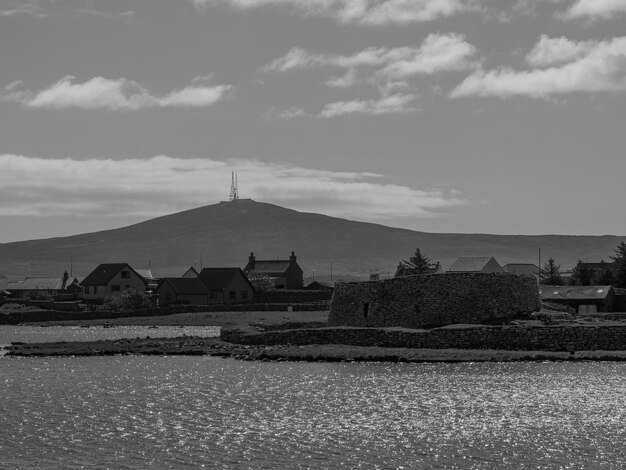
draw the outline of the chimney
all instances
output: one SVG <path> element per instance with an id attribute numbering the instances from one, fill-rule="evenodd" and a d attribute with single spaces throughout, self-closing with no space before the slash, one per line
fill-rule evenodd
<path id="1" fill-rule="evenodd" d="M 289 259 L 291 265 L 296 264 L 296 256 L 294 251 L 292 251 L 291 254 L 290 258 Z"/>
<path id="2" fill-rule="evenodd" d="M 255 269 L 255 257 L 253 252 L 251 252 L 249 258 L 248 265 L 248 269 L 253 270 Z"/>

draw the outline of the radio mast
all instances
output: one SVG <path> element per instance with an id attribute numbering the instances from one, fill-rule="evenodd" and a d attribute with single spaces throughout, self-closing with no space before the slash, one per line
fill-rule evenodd
<path id="1" fill-rule="evenodd" d="M 238 189 L 237 178 L 237 174 L 233 171 L 231 177 L 232 175 L 231 187 L 229 197 L 229 202 L 231 202 L 239 200 Z"/>

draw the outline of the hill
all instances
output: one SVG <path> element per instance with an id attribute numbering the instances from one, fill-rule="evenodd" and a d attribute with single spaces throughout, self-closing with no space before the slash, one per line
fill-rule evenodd
<path id="1" fill-rule="evenodd" d="M 411 256 L 416 247 L 433 260 L 439 260 L 446 268 L 458 256 L 494 255 L 502 264 L 513 262 L 528 262 L 538 264 L 538 250 L 540 246 L 543 262 L 550 256 L 565 268 L 573 266 L 578 258 L 588 261 L 609 260 L 619 242 L 626 241 L 626 237 L 606 236 L 453 234 L 427 233 L 297 211 L 251 200 L 240 200 L 206 206 L 157 218 L 122 228 L 72 236 L 0 244 L 0 273 L 31 275 L 57 275 L 69 267 L 73 259 L 73 275 L 84 276 L 100 263 L 125 261 L 138 268 L 199 265 L 201 261 L 204 266 L 245 266 L 249 253 L 254 252 L 258 259 L 286 259 L 293 250 L 307 277 L 315 271 L 318 278 L 333 272 L 336 277 L 343 274 L 364 275 L 374 272 L 392 275 L 398 262 Z"/>

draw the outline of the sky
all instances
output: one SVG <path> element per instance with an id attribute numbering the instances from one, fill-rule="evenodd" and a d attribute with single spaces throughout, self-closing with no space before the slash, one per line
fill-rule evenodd
<path id="1" fill-rule="evenodd" d="M 177 0 L 0 0 L 0 243 L 89 232 L 118 227 L 227 199 L 233 170 L 238 174 L 239 196 L 298 210 L 428 232 L 520 234 L 626 235 L 623 206 L 626 196 L 626 0 Z"/>

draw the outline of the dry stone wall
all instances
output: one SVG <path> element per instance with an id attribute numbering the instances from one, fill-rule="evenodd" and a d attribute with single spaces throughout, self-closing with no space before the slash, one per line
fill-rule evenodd
<path id="1" fill-rule="evenodd" d="M 234 329 L 221 329 L 221 340 L 239 344 L 262 345 L 290 344 L 295 345 L 325 344 L 436 349 L 484 349 L 540 351 L 626 350 L 626 325 L 613 324 L 607 325 L 591 324 L 589 325 L 493 326 L 483 325 L 455 326 L 425 330 L 411 330 L 399 328 L 366 328 L 344 327 L 272 331 L 253 334 Z"/>
<path id="2" fill-rule="evenodd" d="M 420 275 L 388 280 L 337 284 L 331 302 L 328 324 L 364 327 L 386 327 L 431 328 L 458 323 L 485 323 L 502 322 L 528 315 L 542 307 L 535 276 L 505 274 L 459 273 L 447 273 L 439 275 Z"/>

